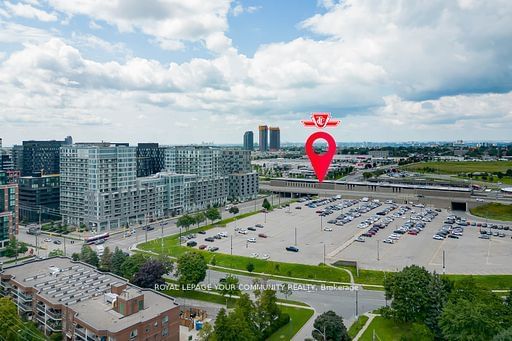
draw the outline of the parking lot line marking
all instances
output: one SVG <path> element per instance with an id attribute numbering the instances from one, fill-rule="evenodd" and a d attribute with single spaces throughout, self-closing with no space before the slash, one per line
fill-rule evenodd
<path id="1" fill-rule="evenodd" d="M 431 265 L 440 265 L 438 264 L 434 264 L 433 262 L 434 260 L 437 256 L 443 246 L 445 242 L 445 240 L 443 240 L 432 257 L 429 262 L 428 264 Z"/>

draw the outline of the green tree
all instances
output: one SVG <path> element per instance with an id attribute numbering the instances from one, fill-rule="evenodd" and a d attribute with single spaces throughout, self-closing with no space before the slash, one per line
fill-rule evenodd
<path id="1" fill-rule="evenodd" d="M 508 341 L 512 340 L 512 327 L 509 327 L 496 335 L 492 340 L 493 341 Z"/>
<path id="2" fill-rule="evenodd" d="M 346 341 L 350 340 L 347 330 L 343 322 L 342 317 L 337 315 L 334 311 L 327 311 L 317 317 L 314 322 L 314 328 L 317 330 L 313 330 L 312 335 L 315 340 L 324 340 L 324 337 L 320 333 L 324 334 L 326 340 L 333 340 Z"/>
<path id="3" fill-rule="evenodd" d="M 262 206 L 265 210 L 270 211 L 270 210 L 272 207 L 270 203 L 266 197 L 263 201 Z"/>
<path id="4" fill-rule="evenodd" d="M 221 295 L 224 297 L 228 296 L 229 298 L 240 293 L 239 284 L 239 280 L 236 276 L 229 274 L 226 277 L 224 282 L 219 286 Z M 227 299 L 226 301 L 226 306 L 227 304 Z"/>
<path id="5" fill-rule="evenodd" d="M 198 227 L 199 227 L 200 223 L 204 222 L 206 219 L 206 217 L 204 213 L 203 212 L 199 212 L 195 214 L 193 218 Z"/>
<path id="6" fill-rule="evenodd" d="M 432 279 L 430 273 L 422 267 L 414 265 L 404 268 L 402 271 L 388 275 L 384 281 L 385 294 L 387 299 L 392 299 L 392 301 L 389 312 L 394 319 L 403 322 L 424 322 L 431 308 L 431 303 L 429 295 L 426 289 L 429 286 Z"/>
<path id="7" fill-rule="evenodd" d="M 255 291 L 255 293 L 257 300 L 255 304 L 256 308 L 257 320 L 258 329 L 262 331 L 268 330 L 272 325 L 275 320 L 279 317 L 281 313 L 277 303 L 276 291 L 268 288 L 260 291 Z"/>
<path id="8" fill-rule="evenodd" d="M 125 261 L 129 256 L 129 255 L 117 247 L 116 247 L 113 254 L 112 255 L 110 269 L 111 272 L 120 276 L 122 276 L 122 266 Z"/>
<path id="9" fill-rule="evenodd" d="M 11 237 L 7 245 L 4 250 L 4 256 L 7 257 L 16 257 L 20 254 L 22 254 L 28 251 L 28 249 L 27 244 L 23 242 L 19 242 L 15 237 Z"/>
<path id="10" fill-rule="evenodd" d="M 497 334 L 510 326 L 510 311 L 506 301 L 504 301 L 498 296 L 492 292 L 475 285 L 474 278 L 470 278 L 457 282 L 454 287 L 439 319 L 439 325 L 444 338 L 450 340 L 490 340 Z"/>
<path id="11" fill-rule="evenodd" d="M 229 209 L 229 213 L 233 214 L 234 215 L 238 214 L 239 212 L 239 208 L 237 206 L 233 206 Z"/>
<path id="12" fill-rule="evenodd" d="M 99 258 L 96 252 L 88 245 L 84 244 L 81 249 L 80 257 L 80 261 L 87 263 L 93 266 L 98 267 L 99 263 Z"/>
<path id="13" fill-rule="evenodd" d="M 146 257 L 139 253 L 134 254 L 134 255 L 127 257 L 121 266 L 121 272 L 123 277 L 131 281 L 134 275 L 134 274 L 138 272 L 140 268 L 146 261 Z"/>
<path id="14" fill-rule="evenodd" d="M 110 250 L 109 246 L 105 247 L 104 251 L 100 259 L 100 268 L 105 271 L 111 271 L 111 267 L 113 254 Z"/>
<path id="15" fill-rule="evenodd" d="M 178 258 L 177 263 L 177 270 L 176 274 L 178 277 L 178 281 L 181 286 L 196 285 L 205 279 L 207 268 L 207 264 L 202 254 L 195 252 L 186 252 Z"/>
<path id="16" fill-rule="evenodd" d="M 80 259 L 80 254 L 75 252 L 76 253 L 73 253 L 71 257 L 73 261 L 79 261 Z"/>
<path id="17" fill-rule="evenodd" d="M 139 269 L 133 276 L 132 283 L 140 287 L 145 288 L 150 288 L 155 289 L 157 285 L 165 283 L 163 276 L 167 273 L 166 269 L 166 265 L 161 261 L 156 259 L 148 259 Z"/>
<path id="18" fill-rule="evenodd" d="M 209 208 L 206 212 L 205 214 L 206 218 L 210 220 L 212 223 L 216 220 L 220 220 L 221 219 L 221 215 L 219 210 L 216 208 Z"/>
<path id="19" fill-rule="evenodd" d="M 50 258 L 53 257 L 57 257 L 64 256 L 64 252 L 63 251 L 59 249 L 54 249 L 56 250 L 53 250 L 48 253 L 48 257 Z"/>
<path id="20" fill-rule="evenodd" d="M 189 226 L 193 225 L 195 222 L 194 218 L 191 216 L 187 214 L 182 216 L 177 220 L 176 225 L 179 227 L 184 227 L 187 231 L 189 227 Z"/>
<path id="21" fill-rule="evenodd" d="M 254 265 L 252 262 L 248 262 L 250 263 L 247 263 L 246 268 L 246 270 L 250 272 L 254 271 L 255 266 Z"/>

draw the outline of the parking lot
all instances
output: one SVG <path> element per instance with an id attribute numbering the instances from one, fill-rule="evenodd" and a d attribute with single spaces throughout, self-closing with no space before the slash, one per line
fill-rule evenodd
<path id="1" fill-rule="evenodd" d="M 430 208 L 399 204 L 388 201 L 374 202 L 366 197 L 364 200 L 333 200 L 308 207 L 311 202 L 301 202 L 267 213 L 261 213 L 229 224 L 224 228 L 217 228 L 210 230 L 204 235 L 198 234 L 195 239 L 197 247 L 218 248 L 215 252 L 288 262 L 308 264 L 331 263 L 337 260 L 356 260 L 361 268 L 394 271 L 410 264 L 417 264 L 438 272 L 443 272 L 443 252 L 446 273 L 500 274 L 512 272 L 512 263 L 508 260 L 512 255 L 512 230 L 484 228 L 471 225 L 472 221 L 468 218 L 469 224 L 454 217 L 453 224 L 445 223 L 452 212 Z M 479 238 L 481 229 L 496 234 L 487 239 Z M 287 251 L 287 247 L 297 247 L 299 252 Z M 437 240 L 432 237 L 437 234 L 441 236 Z"/>

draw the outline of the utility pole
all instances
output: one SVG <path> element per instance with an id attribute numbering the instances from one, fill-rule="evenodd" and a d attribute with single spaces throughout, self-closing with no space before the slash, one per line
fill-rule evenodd
<path id="1" fill-rule="evenodd" d="M 67 236 L 63 235 L 63 248 L 64 256 L 66 256 L 66 237 Z"/>
<path id="2" fill-rule="evenodd" d="M 36 240 L 36 249 L 37 255 L 39 258 L 39 253 L 38 236 L 39 234 L 42 230 L 42 226 L 41 211 L 41 207 L 39 207 L 39 231 L 36 231 L 36 236 L 35 234 Z"/>
<path id="3" fill-rule="evenodd" d="M 294 231 L 294 245 L 297 246 L 297 229 L 295 226 Z"/>
<path id="4" fill-rule="evenodd" d="M 163 229 L 164 223 L 161 222 L 160 224 L 161 228 L 161 252 L 163 255 L 164 247 L 164 240 Z"/>
<path id="5" fill-rule="evenodd" d="M 443 250 L 442 260 L 443 274 L 445 274 L 446 267 L 445 258 L 445 250 Z"/>
<path id="6" fill-rule="evenodd" d="M 326 253 L 325 242 L 323 245 L 323 263 L 326 264 Z"/>
<path id="7" fill-rule="evenodd" d="M 232 238 L 233 236 L 231 233 L 230 238 L 230 252 L 231 256 L 233 253 L 232 250 L 233 252 L 233 242 Z"/>
<path id="8" fill-rule="evenodd" d="M 145 241 L 147 244 L 148 238 L 147 234 L 148 232 L 147 219 L 147 215 L 145 212 L 144 217 L 144 223 L 145 237 Z"/>
<path id="9" fill-rule="evenodd" d="M 358 317 L 358 286 L 355 291 L 355 316 Z"/>
<path id="10" fill-rule="evenodd" d="M 379 244 L 380 240 L 377 240 L 377 261 L 381 260 L 380 259 L 379 248 Z"/>

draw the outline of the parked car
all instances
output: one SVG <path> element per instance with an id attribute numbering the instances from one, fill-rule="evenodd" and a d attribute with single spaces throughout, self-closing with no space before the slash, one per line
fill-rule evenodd
<path id="1" fill-rule="evenodd" d="M 263 238 L 267 238 L 267 235 L 263 233 L 261 233 L 257 235 L 259 236 L 257 237 Z"/>
<path id="2" fill-rule="evenodd" d="M 333 231 L 333 229 L 329 227 L 324 227 L 323 230 L 326 231 Z"/>
<path id="3" fill-rule="evenodd" d="M 247 230 L 243 229 L 240 229 L 238 232 L 238 233 L 243 234 L 247 234 Z"/>
<path id="4" fill-rule="evenodd" d="M 270 258 L 268 254 L 265 254 L 260 258 L 266 260 Z"/>
<path id="5" fill-rule="evenodd" d="M 57 245 L 59 245 L 63 243 L 59 240 L 54 240 L 53 243 Z M 98 243 L 100 240 L 99 240 L 94 243 L 97 245 L 98 245 Z M 102 243 L 99 243 L 99 245 L 100 244 Z"/>
<path id="6" fill-rule="evenodd" d="M 254 227 L 248 227 L 247 230 L 254 231 L 256 231 L 256 228 Z"/>
<path id="7" fill-rule="evenodd" d="M 299 249 L 297 247 L 293 246 L 290 246 L 286 247 L 286 250 L 292 252 L 299 252 Z"/>
<path id="8" fill-rule="evenodd" d="M 251 243 L 256 243 L 256 239 L 254 238 L 248 238 L 247 241 Z"/>
<path id="9" fill-rule="evenodd" d="M 264 226 L 261 224 L 256 224 L 255 227 L 259 228 L 263 228 Z"/>
<path id="10" fill-rule="evenodd" d="M 190 241 L 188 241 L 186 245 L 189 247 L 195 247 L 197 244 L 197 242 L 192 240 Z"/>
<path id="11" fill-rule="evenodd" d="M 198 231 L 197 233 L 202 234 L 204 234 L 202 235 L 206 234 L 206 231 L 200 230 L 202 231 Z"/>
<path id="12" fill-rule="evenodd" d="M 213 252 L 217 251 L 220 249 L 217 247 L 210 247 L 209 246 L 208 251 Z"/>
<path id="13" fill-rule="evenodd" d="M 203 250 L 207 248 L 207 245 L 203 244 L 198 247 L 200 250 Z"/>
<path id="14" fill-rule="evenodd" d="M 204 239 L 206 240 L 205 241 L 209 242 L 213 242 L 216 240 L 212 237 L 208 237 Z"/>
<path id="15" fill-rule="evenodd" d="M 433 236 L 433 239 L 438 240 L 443 240 L 445 239 L 441 236 L 436 234 L 436 235 Z"/>

